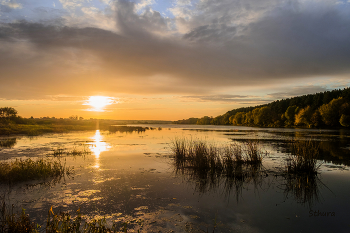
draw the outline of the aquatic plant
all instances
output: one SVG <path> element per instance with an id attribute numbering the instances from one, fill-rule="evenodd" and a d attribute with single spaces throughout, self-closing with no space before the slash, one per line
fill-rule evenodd
<path id="1" fill-rule="evenodd" d="M 53 151 L 52 155 L 55 157 L 72 156 L 83 156 L 91 154 L 91 152 L 85 145 L 84 148 L 80 150 L 75 147 L 71 150 L 69 150 L 62 148 L 58 148 L 54 150 Z"/>
<path id="2" fill-rule="evenodd" d="M 317 172 L 322 163 L 318 162 L 317 158 L 319 154 L 319 145 L 315 141 L 311 140 L 300 140 L 296 141 L 292 141 L 290 144 L 291 153 L 288 156 L 286 164 L 286 172 L 290 174 L 296 174 L 300 173 L 309 174 L 317 174 Z"/>
<path id="3" fill-rule="evenodd" d="M 284 178 L 283 191 L 284 189 L 285 196 L 287 199 L 289 194 L 293 194 L 292 195 L 297 202 L 303 204 L 307 204 L 311 207 L 313 203 L 319 199 L 319 184 L 322 183 L 318 178 L 317 174 L 287 174 Z"/>
<path id="4" fill-rule="evenodd" d="M 262 158 L 268 154 L 260 149 L 258 143 L 249 141 L 245 143 L 234 143 L 222 146 L 217 146 L 201 140 L 194 140 L 183 138 L 177 138 L 172 141 L 171 148 L 174 158 L 174 164 L 175 172 L 185 175 L 190 181 L 194 181 L 199 192 L 205 192 L 214 189 L 223 184 L 227 193 L 230 193 L 233 189 L 238 199 L 244 186 L 250 182 L 257 186 L 260 184 L 267 173 L 262 166 Z"/>
<path id="5" fill-rule="evenodd" d="M 38 231 L 40 227 L 40 226 L 31 221 L 29 217 L 25 212 L 25 209 L 22 208 L 22 212 L 19 214 L 15 214 L 13 210 L 13 205 L 10 211 L 3 200 L 1 204 L 0 223 L 0 232 L 8 233 L 17 232 L 26 232 L 35 233 L 40 231 Z"/>
<path id="6" fill-rule="evenodd" d="M 16 138 L 9 138 L 1 140 L 0 141 L 0 148 L 11 148 L 15 145 L 17 141 L 16 142 Z"/>
<path id="7" fill-rule="evenodd" d="M 64 164 L 59 160 L 55 161 L 51 160 L 40 159 L 36 160 L 28 159 L 24 160 L 20 159 L 16 159 L 15 161 L 7 162 L 0 162 L 0 182 L 10 182 L 8 183 L 20 182 L 30 180 L 52 178 L 62 178 L 65 174 L 69 175 L 73 172 L 72 168 L 66 168 Z"/>
<path id="8" fill-rule="evenodd" d="M 220 171 L 229 174 L 234 164 L 238 164 L 242 163 L 247 164 L 261 164 L 264 156 L 268 154 L 260 148 L 258 142 L 252 141 L 248 141 L 242 144 L 232 143 L 232 144 L 219 147 L 202 140 L 195 140 L 184 138 L 175 138 L 172 142 L 170 148 L 173 154 L 176 166 L 190 167 L 193 169 L 198 169 L 204 171 Z"/>
<path id="9" fill-rule="evenodd" d="M 137 225 L 142 228 L 143 224 L 143 220 L 142 219 L 130 221 L 114 222 L 111 227 L 108 224 L 105 217 L 88 219 L 81 214 L 80 207 L 76 212 L 76 214 L 72 214 L 67 212 L 60 212 L 54 213 L 52 205 L 48 212 L 46 223 L 42 226 L 30 220 L 30 216 L 26 214 L 24 209 L 22 207 L 22 212 L 20 213 L 14 211 L 14 204 L 9 208 L 5 202 L 3 197 L 0 203 L 1 208 L 0 217 L 0 232 L 8 233 L 17 232 L 40 233 L 38 232 L 55 233 L 59 232 L 66 233 L 96 233 L 119 232 L 123 232 L 127 233 L 129 229 Z M 140 233 L 140 230 L 136 231 Z"/>
<path id="10" fill-rule="evenodd" d="M 88 233 L 89 232 L 115 232 L 107 226 L 106 218 L 97 219 L 93 219 L 89 221 L 86 221 L 83 219 L 79 208 L 77 211 L 77 215 L 74 217 L 71 216 L 71 214 L 64 212 L 60 212 L 57 214 L 54 213 L 52 207 L 49 210 L 45 229 L 47 233 L 48 232 L 84 232 Z"/>

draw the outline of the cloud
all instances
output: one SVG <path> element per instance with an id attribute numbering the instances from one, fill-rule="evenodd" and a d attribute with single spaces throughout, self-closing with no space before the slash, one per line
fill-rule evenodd
<path id="1" fill-rule="evenodd" d="M 209 95 L 203 96 L 197 95 L 199 96 L 182 96 L 180 97 L 181 99 L 186 101 L 203 102 L 220 102 L 234 104 L 256 104 L 254 105 L 261 104 L 271 102 L 271 100 L 269 99 L 264 99 L 258 96 L 237 95 Z"/>
<path id="2" fill-rule="evenodd" d="M 145 7 L 143 12 L 137 12 L 137 3 L 121 0 L 107 10 L 111 11 L 107 15 L 101 9 L 81 8 L 81 12 L 85 12 L 82 23 L 73 24 L 66 15 L 47 22 L 24 20 L 0 24 L 0 65 L 1 75 L 0 98 L 40 98 L 45 95 L 91 95 L 102 92 L 140 94 L 175 94 L 189 96 L 207 96 L 211 93 L 218 93 L 219 88 L 262 87 L 269 85 L 290 82 L 295 86 L 307 77 L 329 76 L 334 78 L 348 75 L 350 71 L 350 17 L 336 7 L 336 3 L 306 1 L 298 2 L 270 0 L 266 1 L 249 0 L 243 1 L 177 1 L 177 6 L 184 4 L 190 15 L 186 18 L 175 14 L 175 18 L 167 18 L 150 7 Z M 102 18 L 111 22 L 108 27 L 92 23 Z M 221 95 L 220 101 L 239 101 L 232 97 L 225 98 Z M 84 1 L 72 1 L 77 6 Z M 216 101 L 212 95 L 207 101 Z M 177 27 L 168 27 L 173 23 Z M 184 27 L 179 29 L 181 23 Z"/>
<path id="3" fill-rule="evenodd" d="M 2 0 L 1 2 L 0 0 L 0 4 L 3 6 L 5 6 L 12 9 L 17 9 L 22 8 L 22 4 L 19 3 L 15 0 Z"/>
<path id="4" fill-rule="evenodd" d="M 275 100 L 276 99 L 283 99 L 290 98 L 296 96 L 300 96 L 304 95 L 317 93 L 327 91 L 328 89 L 324 87 L 320 86 L 317 86 L 312 85 L 308 86 L 299 86 L 291 88 L 291 90 L 281 92 L 269 93 L 267 96 Z"/>

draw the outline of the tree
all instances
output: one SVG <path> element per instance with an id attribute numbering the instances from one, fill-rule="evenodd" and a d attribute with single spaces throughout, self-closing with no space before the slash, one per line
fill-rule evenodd
<path id="1" fill-rule="evenodd" d="M 339 122 L 340 122 L 341 125 L 345 127 L 350 127 L 350 116 L 348 115 L 346 115 L 342 114 Z"/>
<path id="2" fill-rule="evenodd" d="M 285 115 L 286 121 L 286 125 L 294 125 L 295 117 L 296 112 L 298 111 L 298 107 L 294 105 L 293 106 L 289 106 L 286 111 L 284 115 Z"/>
<path id="3" fill-rule="evenodd" d="M 265 106 L 266 107 L 258 108 L 253 110 L 254 120 L 254 124 L 258 126 L 268 126 L 271 121 L 271 111 L 269 107 Z"/>
<path id="4" fill-rule="evenodd" d="M 295 123 L 293 123 L 297 126 L 301 126 L 304 125 L 309 127 L 311 123 L 312 111 L 310 107 L 311 106 L 307 106 L 307 107 L 300 110 L 295 116 Z"/>
<path id="5" fill-rule="evenodd" d="M 318 127 L 322 125 L 322 118 L 319 111 L 317 110 L 312 114 L 310 122 L 311 124 L 311 126 L 316 127 Z"/>
<path id="6" fill-rule="evenodd" d="M 320 114 L 324 123 L 329 126 L 338 126 L 341 115 L 340 114 L 341 107 L 344 103 L 344 99 L 341 97 L 339 97 L 339 98 L 331 100 L 328 104 L 323 104 L 319 109 Z"/>
<path id="7" fill-rule="evenodd" d="M 2 107 L 4 108 L 0 108 L 0 117 L 3 118 L 7 118 L 7 119 L 16 117 L 17 115 L 17 110 L 13 109 L 15 108 L 9 107 Z"/>
<path id="8" fill-rule="evenodd" d="M 214 118 L 211 117 L 205 116 L 199 119 L 198 120 L 196 124 L 201 125 L 208 125 L 210 124 L 212 119 Z"/>
<path id="9" fill-rule="evenodd" d="M 244 121 L 244 119 L 245 113 L 243 112 L 240 112 L 236 113 L 231 119 L 230 117 L 231 121 L 231 124 L 234 125 L 242 125 Z"/>
<path id="10" fill-rule="evenodd" d="M 17 116 L 17 112 L 14 108 L 10 107 L 2 107 L 4 108 L 0 108 L 0 122 L 5 123 L 9 123 L 15 120 L 16 120 Z"/>

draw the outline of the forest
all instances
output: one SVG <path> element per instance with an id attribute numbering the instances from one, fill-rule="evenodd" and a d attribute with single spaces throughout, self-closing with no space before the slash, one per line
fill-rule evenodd
<path id="1" fill-rule="evenodd" d="M 216 117 L 205 116 L 201 118 L 192 118 L 175 121 L 172 123 L 179 124 L 222 125 L 248 126 L 267 127 L 294 127 L 317 128 L 350 127 L 350 87 L 343 89 L 339 89 L 289 98 L 275 101 L 270 103 L 253 107 L 246 107 L 234 109 Z"/>

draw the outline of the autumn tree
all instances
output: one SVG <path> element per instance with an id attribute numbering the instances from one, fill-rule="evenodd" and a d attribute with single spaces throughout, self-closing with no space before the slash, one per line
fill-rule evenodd
<path id="1" fill-rule="evenodd" d="M 328 104 L 324 104 L 318 109 L 322 118 L 322 120 L 326 125 L 331 126 L 338 126 L 341 115 L 340 113 L 341 107 L 344 103 L 344 99 L 341 97 L 339 97 L 339 98 L 331 100 Z"/>
<path id="2" fill-rule="evenodd" d="M 313 113 L 311 108 L 309 107 L 311 106 L 307 106 L 307 107 L 300 110 L 295 116 L 295 120 L 294 124 L 297 126 L 306 126 L 310 127 L 311 123 L 311 118 Z"/>
<path id="3" fill-rule="evenodd" d="M 243 112 L 240 112 L 236 113 L 231 119 L 230 117 L 231 121 L 231 124 L 234 125 L 242 125 L 244 122 L 245 113 Z"/>
<path id="4" fill-rule="evenodd" d="M 285 115 L 286 120 L 286 124 L 287 126 L 294 125 L 295 119 L 295 115 L 298 110 L 298 107 L 294 105 L 293 106 L 289 106 L 286 111 L 284 115 Z"/>

